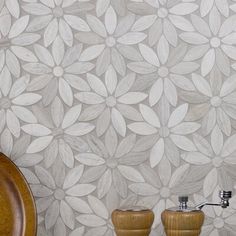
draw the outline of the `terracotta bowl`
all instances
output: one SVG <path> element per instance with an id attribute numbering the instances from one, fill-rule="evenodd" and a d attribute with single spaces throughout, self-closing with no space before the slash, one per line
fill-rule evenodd
<path id="1" fill-rule="evenodd" d="M 20 171 L 14 163 L 4 155 L 5 154 L 0 153 L 0 235 L 9 236 L 35 236 L 37 223 L 36 210 L 33 197 L 29 187 L 25 179 Z"/>

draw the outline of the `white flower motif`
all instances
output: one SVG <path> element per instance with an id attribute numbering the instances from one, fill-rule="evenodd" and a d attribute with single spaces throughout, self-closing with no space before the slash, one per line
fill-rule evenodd
<path id="1" fill-rule="evenodd" d="M 88 231 L 92 236 L 92 232 L 95 233 L 96 231 L 96 235 L 114 236 L 114 232 L 113 225 L 111 221 L 110 214 L 108 210 L 102 201 L 95 197 L 91 195 L 88 196 L 88 201 L 89 205 L 93 212 L 90 214 L 81 214 L 75 219 L 81 224 L 91 228 L 93 228 Z"/>
<path id="2" fill-rule="evenodd" d="M 32 170 L 31 168 L 41 163 L 44 158 L 41 154 L 27 154 L 26 151 L 30 143 L 31 139 L 32 138 L 28 135 L 23 135 L 15 141 L 14 144 L 11 149 L 10 148 L 8 152 L 5 152 L 6 151 L 6 147 L 1 145 L 2 149 L 3 152 L 4 150 L 4 153 L 8 153 L 8 155 L 11 159 L 18 167 L 23 174 L 29 184 L 39 184 L 40 182 L 38 178 Z"/>
<path id="3" fill-rule="evenodd" d="M 182 158 L 187 162 L 191 164 L 198 165 L 206 165 L 211 167 L 211 169 L 204 178 L 203 191 L 204 197 L 208 197 L 214 190 L 218 183 L 224 189 L 231 189 L 234 187 L 229 183 L 227 183 L 227 177 L 230 175 L 227 172 L 227 166 L 236 164 L 236 159 L 233 154 L 236 150 L 236 135 L 231 136 L 224 142 L 222 133 L 216 125 L 211 134 L 211 138 L 210 143 L 204 138 L 200 135 L 197 134 L 193 134 L 195 146 L 199 149 L 194 152 L 183 153 Z"/>
<path id="4" fill-rule="evenodd" d="M 74 165 L 74 156 L 70 145 L 66 143 L 64 139 L 64 135 L 79 136 L 85 135 L 93 130 L 95 126 L 89 123 L 83 122 L 77 122 L 80 115 L 82 106 L 81 104 L 74 106 L 67 111 L 64 116 L 64 108 L 59 98 L 57 96 L 51 106 L 51 112 L 52 116 L 53 124 L 46 125 L 38 124 L 33 124 L 25 125 L 21 127 L 24 132 L 33 136 L 38 137 L 30 143 L 27 149 L 26 153 L 34 153 L 39 152 L 43 150 L 48 147 L 46 155 L 47 159 L 45 161 L 48 168 L 54 163 L 56 159 L 58 154 L 65 165 L 71 169 Z"/>
<path id="5" fill-rule="evenodd" d="M 209 26 L 203 19 L 196 15 L 191 15 L 191 19 L 194 26 L 196 32 L 188 32 L 180 34 L 180 38 L 186 42 L 195 45 L 187 54 L 184 59 L 188 61 L 195 60 L 201 58 L 201 73 L 204 77 L 211 71 L 214 65 L 218 67 L 220 71 L 226 75 L 230 75 L 230 63 L 229 58 L 235 60 L 236 58 L 236 49 L 233 45 L 235 41 L 236 35 L 235 31 L 233 33 L 234 27 L 235 15 L 231 16 L 222 23 L 221 22 L 221 17 L 216 7 L 213 7 L 210 13 L 209 18 Z"/>
<path id="6" fill-rule="evenodd" d="M 38 217 L 37 236 L 116 236 L 111 220 L 111 214 L 114 209 L 141 206 L 154 210 L 156 216 L 150 236 L 165 235 L 161 222 L 161 213 L 164 209 L 178 206 L 177 197 L 184 193 L 189 195 L 189 205 L 192 206 L 205 201 L 218 202 L 218 189 L 236 190 L 236 73 L 236 0 L 0 0 L 0 151 L 8 156 L 18 167 L 30 185 L 36 202 Z M 206 216 L 205 224 L 202 229 L 201 236 L 236 236 L 236 197 L 231 197 L 229 208 L 225 209 L 210 207 L 203 208 Z"/>
<path id="7" fill-rule="evenodd" d="M 92 74 L 87 73 L 87 80 L 89 84 L 93 91 L 89 92 L 80 92 L 74 95 L 81 102 L 92 106 L 85 109 L 81 116 L 83 117 L 82 120 L 90 120 L 98 117 L 96 128 L 97 135 L 100 136 L 106 131 L 110 123 L 110 121 L 117 132 L 124 137 L 126 134 L 126 122 L 124 117 L 134 120 L 138 120 L 142 119 L 139 113 L 134 108 L 130 106 L 138 103 L 146 99 L 147 95 L 141 92 L 134 92 L 130 91 L 131 88 L 135 81 L 135 74 L 133 73 L 128 74 L 118 82 L 117 75 L 115 71 L 111 65 L 105 73 L 105 84 L 96 76 Z"/>
<path id="8" fill-rule="evenodd" d="M 184 164 L 179 167 L 172 173 L 171 168 L 170 161 L 169 163 L 168 159 L 163 159 L 158 167 L 158 174 L 160 178 L 162 185 L 159 190 L 159 196 L 160 198 L 156 205 L 154 206 L 153 210 L 155 214 L 155 220 L 154 218 L 153 228 L 156 228 L 160 223 L 161 225 L 161 214 L 164 210 L 172 207 L 176 207 L 178 204 L 178 199 L 176 194 L 175 193 L 174 188 L 181 184 L 182 180 L 183 181 L 186 174 L 189 170 L 190 165 L 188 164 Z"/>
<path id="9" fill-rule="evenodd" d="M 96 3 L 96 15 L 99 17 L 103 15 L 107 10 L 111 5 L 119 16 L 125 16 L 127 12 L 126 2 L 122 0 L 111 1 L 109 0 L 97 0 Z"/>
<path id="10" fill-rule="evenodd" d="M 80 3 L 76 4 L 74 0 L 70 1 L 65 0 L 59 1 L 55 0 L 49 1 L 42 0 L 41 3 L 35 2 L 22 5 L 22 7 L 27 13 L 31 14 L 36 17 L 31 21 L 27 29 L 30 32 L 34 32 L 45 28 L 44 35 L 44 44 L 47 48 L 54 41 L 58 34 L 59 34 L 65 43 L 69 46 L 73 46 L 73 34 L 72 29 L 79 31 L 83 31 L 87 32 L 90 31 L 88 24 L 81 18 L 75 15 L 74 14 L 82 10 L 90 10 L 94 7 L 90 4 L 86 5 L 84 8 L 80 9 Z"/>
<path id="11" fill-rule="evenodd" d="M 189 79 L 184 76 L 196 70 L 200 66 L 196 63 L 182 61 L 183 58 L 187 50 L 187 46 L 181 44 L 175 48 L 170 57 L 170 48 L 168 43 L 164 36 L 161 37 L 158 43 L 156 52 L 151 48 L 144 44 L 139 44 L 139 49 L 145 61 L 136 62 L 132 62 L 128 64 L 128 68 L 135 72 L 140 74 L 144 74 L 157 73 L 157 80 L 152 86 L 149 93 L 149 104 L 152 106 L 158 102 L 162 96 L 166 97 L 172 106 L 176 106 L 178 99 L 177 91 L 175 85 L 182 89 L 190 91 L 194 90 L 194 86 Z"/>
<path id="12" fill-rule="evenodd" d="M 203 235 L 216 236 L 227 235 L 227 234 L 231 235 L 235 235 L 235 228 L 236 224 L 235 221 L 236 217 L 236 213 L 234 204 L 236 199 L 234 196 L 230 201 L 231 205 L 227 209 L 223 209 L 219 207 L 215 207 L 209 206 L 203 208 L 203 210 L 206 216 L 206 223 L 202 228 L 202 233 Z M 202 196 L 198 194 L 194 194 L 194 199 L 196 203 L 203 202 L 209 202 L 207 199 Z M 219 187 L 217 186 L 213 194 L 217 197 L 218 195 Z M 213 196 L 212 201 L 217 203 L 218 199 L 214 197 Z"/>
<path id="13" fill-rule="evenodd" d="M 113 185 L 119 195 L 124 198 L 127 197 L 128 188 L 126 179 L 132 182 L 144 182 L 144 178 L 142 176 L 139 171 L 132 167 L 134 165 L 139 165 L 147 159 L 146 155 L 143 153 L 129 153 L 135 145 L 136 136 L 132 134 L 128 136 L 124 139 L 118 144 L 118 138 L 114 130 L 111 126 L 107 132 L 105 136 L 105 145 L 95 137 L 91 136 L 89 140 L 89 144 L 93 152 L 87 153 L 82 153 L 78 154 L 75 158 L 81 163 L 90 167 L 85 173 L 82 179 L 84 183 L 93 181 L 99 179 L 97 186 L 98 186 L 98 195 L 99 199 L 103 198 L 108 192 Z"/>
<path id="14" fill-rule="evenodd" d="M 90 206 L 83 200 L 81 198 L 93 192 L 97 188 L 93 185 L 89 184 L 82 184 L 78 183 L 83 173 L 84 169 L 84 165 L 79 165 L 73 169 L 68 172 L 64 179 L 63 184 L 58 186 L 57 181 L 53 177 L 47 170 L 40 166 L 35 166 L 35 172 L 37 176 L 41 183 L 39 184 L 30 185 L 35 197 L 37 198 L 36 203 L 38 214 L 45 212 L 45 226 L 47 230 L 48 230 L 54 226 L 58 228 L 59 226 L 55 225 L 59 217 L 63 220 L 59 221 L 65 226 L 73 230 L 75 226 L 75 213 L 73 210 L 80 213 L 92 213 Z"/>
<path id="15" fill-rule="evenodd" d="M 233 9 L 232 8 L 232 4 L 230 7 L 227 0 L 211 0 L 207 1 L 201 0 L 200 9 L 201 16 L 204 17 L 211 11 L 213 7 L 216 7 L 219 11 L 224 17 L 228 17 L 229 15 L 229 8 Z"/>
<path id="16" fill-rule="evenodd" d="M 197 89 L 201 94 L 199 97 L 199 102 L 196 101 L 194 105 L 190 107 L 190 110 L 187 116 L 187 119 L 192 121 L 201 118 L 202 120 L 202 132 L 206 135 L 210 133 L 215 126 L 217 124 L 224 133 L 228 136 L 231 134 L 231 119 L 236 119 L 236 108 L 234 98 L 236 95 L 235 89 L 236 87 L 236 75 L 232 75 L 223 82 L 219 73 L 211 73 L 210 79 L 210 83 L 204 78 L 197 74 L 192 74 L 192 80 L 194 84 Z M 191 99 L 191 92 L 189 97 L 188 95 L 182 97 L 187 101 L 190 101 L 187 99 Z"/>
<path id="17" fill-rule="evenodd" d="M 11 15 L 16 18 L 19 18 L 20 14 L 20 8 L 19 1 L 17 0 L 2 0 L 0 3 L 0 12 L 4 7 L 5 6 Z"/>
<path id="18" fill-rule="evenodd" d="M 25 47 L 34 43 L 39 40 L 41 36 L 39 34 L 31 33 L 24 33 L 29 22 L 29 16 L 27 15 L 23 16 L 16 20 L 12 23 L 11 17 L 8 10 L 4 6 L 0 12 L 0 72 L 3 68 L 5 66 L 14 76 L 18 78 L 21 72 L 21 68 L 20 63 L 18 59 L 28 62 L 37 62 L 37 59 L 33 53 Z M 11 0 L 7 2 L 11 2 Z"/>
<path id="19" fill-rule="evenodd" d="M 112 223 L 111 220 L 111 215 L 114 209 L 117 209 L 121 207 L 125 207 L 129 206 L 132 202 L 135 203 L 137 199 L 134 195 L 129 195 L 125 200 L 121 201 L 116 191 L 113 187 L 111 187 L 106 198 L 105 202 L 102 201 L 96 197 L 95 197 L 91 195 L 88 196 L 88 203 L 91 209 L 92 210 L 90 214 L 80 214 L 76 219 L 78 222 L 90 228 L 86 231 L 86 235 L 107 236 L 115 236 L 114 228 Z M 85 231 L 85 227 L 84 226 L 76 229 L 72 232 L 71 232 L 70 236 L 82 236 Z"/>
<path id="20" fill-rule="evenodd" d="M 19 119 L 25 122 L 29 123 L 33 123 L 37 122 L 37 118 L 35 116 L 27 107 L 32 105 L 36 103 L 41 100 L 42 96 L 35 93 L 25 93 L 26 88 L 29 83 L 30 79 L 29 75 L 24 76 L 20 78 L 13 83 L 11 75 L 6 67 L 4 67 L 0 75 L 0 90 L 1 88 L 0 95 L 0 131 L 1 133 L 5 125 L 6 125 L 12 134 L 17 138 L 20 136 L 20 123 Z"/>
<path id="21" fill-rule="evenodd" d="M 150 27 L 149 32 L 149 44 L 152 46 L 159 40 L 162 35 L 166 38 L 167 42 L 176 48 L 178 42 L 178 38 L 177 29 L 190 32 L 194 30 L 194 29 L 191 23 L 188 19 L 184 17 L 194 12 L 198 9 L 198 5 L 194 3 L 187 3 L 180 1 L 175 2 L 167 1 L 160 1 L 152 0 L 150 1 L 141 1 L 141 3 L 132 3 L 128 5 L 128 9 L 133 12 L 137 14 L 145 15 L 138 20 L 139 24 L 144 25 L 144 27 L 140 26 L 140 30 L 146 29 Z"/>
<path id="22" fill-rule="evenodd" d="M 159 134 L 159 138 L 155 145 L 152 147 L 150 155 L 150 164 L 152 168 L 159 164 L 163 158 L 167 157 L 171 163 L 175 166 L 179 166 L 180 160 L 179 153 L 179 149 L 187 151 L 196 151 L 196 148 L 192 141 L 184 135 L 191 134 L 200 128 L 200 124 L 193 122 L 183 122 L 188 110 L 188 104 L 183 104 L 179 106 L 170 114 L 169 111 L 169 105 L 165 99 L 160 106 L 158 113 L 161 118 L 162 116 L 161 123 L 157 114 L 154 110 L 147 106 L 143 104 L 139 104 L 140 111 L 143 117 L 144 122 L 135 122 L 128 125 L 128 128 L 135 133 L 142 135 Z"/>
<path id="23" fill-rule="evenodd" d="M 93 32 L 94 33 L 79 33 L 75 36 L 78 40 L 86 44 L 92 44 L 93 46 L 88 47 L 82 54 L 80 59 L 86 61 L 92 60 L 98 57 L 96 64 L 96 74 L 99 75 L 103 74 L 107 69 L 110 64 L 112 64 L 117 72 L 123 76 L 126 74 L 126 64 L 122 54 L 127 55 L 126 57 L 136 57 L 132 54 L 134 49 L 131 46 L 139 43 L 146 38 L 146 34 L 139 32 L 133 31 L 129 31 L 134 21 L 135 17 L 132 13 L 125 16 L 122 20 L 118 21 L 116 13 L 111 5 L 107 10 L 105 14 L 105 18 L 104 23 L 98 18 L 92 15 L 87 15 L 87 21 Z"/>
<path id="24" fill-rule="evenodd" d="M 38 44 L 34 45 L 35 54 L 36 54 L 40 61 L 41 62 L 31 62 L 23 65 L 24 70 L 32 74 L 37 75 L 28 86 L 27 90 L 30 91 L 40 90 L 43 89 L 42 96 L 43 94 L 43 104 L 46 106 L 51 103 L 57 94 L 58 91 L 62 99 L 68 106 L 72 106 L 73 102 L 73 92 L 71 87 L 83 91 L 89 91 L 90 89 L 87 83 L 81 78 L 77 75 L 85 73 L 91 70 L 94 66 L 92 63 L 86 62 L 77 61 L 82 49 L 82 44 L 76 45 L 70 48 L 65 52 L 64 44 L 61 38 L 57 37 L 54 41 L 52 45 L 52 54 L 44 47 Z"/>

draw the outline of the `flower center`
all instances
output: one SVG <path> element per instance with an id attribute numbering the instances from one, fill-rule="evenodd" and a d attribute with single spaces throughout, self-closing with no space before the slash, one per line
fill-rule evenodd
<path id="1" fill-rule="evenodd" d="M 215 157 L 214 159 L 213 157 L 212 164 L 216 167 L 220 167 L 222 165 L 223 161 L 221 157 Z"/>
<path id="2" fill-rule="evenodd" d="M 212 97 L 210 101 L 212 106 L 217 107 L 219 107 L 221 105 L 222 101 L 220 97 L 219 96 L 216 96 Z"/>
<path id="3" fill-rule="evenodd" d="M 161 77 L 166 77 L 169 73 L 169 72 L 168 68 L 163 66 L 164 67 L 160 67 L 158 70 L 158 75 Z"/>
<path id="4" fill-rule="evenodd" d="M 58 6 L 54 8 L 53 11 L 53 15 L 56 17 L 62 17 L 63 15 L 63 9 L 60 7 Z"/>
<path id="5" fill-rule="evenodd" d="M 168 198 L 170 195 L 170 189 L 166 187 L 163 187 L 160 192 L 161 197 L 164 198 Z"/>
<path id="6" fill-rule="evenodd" d="M 11 107 L 11 103 L 10 99 L 6 98 L 2 98 L 1 100 L 0 98 L 0 107 L 4 109 L 7 109 Z"/>
<path id="7" fill-rule="evenodd" d="M 159 9 L 158 9 L 157 13 L 160 18 L 164 18 L 167 17 L 168 13 L 168 10 L 165 8 L 161 8 Z"/>
<path id="8" fill-rule="evenodd" d="M 170 132 L 170 131 L 168 127 L 161 127 L 159 131 L 159 135 L 164 138 L 169 136 Z"/>
<path id="9" fill-rule="evenodd" d="M 106 43 L 108 47 L 113 47 L 116 43 L 116 41 L 114 37 L 109 37 L 106 39 Z"/>
<path id="10" fill-rule="evenodd" d="M 65 194 L 63 190 L 61 189 L 57 189 L 54 193 L 54 197 L 58 200 L 63 200 L 65 196 Z"/>
<path id="11" fill-rule="evenodd" d="M 55 68 L 54 66 L 53 73 L 56 77 L 59 77 L 63 75 L 64 71 L 62 67 L 60 66 L 56 66 Z"/>
<path id="12" fill-rule="evenodd" d="M 64 132 L 63 129 L 59 128 L 55 128 L 54 130 L 53 128 L 52 134 L 54 137 L 58 137 L 62 136 Z"/>
<path id="13" fill-rule="evenodd" d="M 223 227 L 224 226 L 224 222 L 222 218 L 221 218 L 218 217 L 214 219 L 213 223 L 216 229 L 217 227 L 218 229 Z"/>
<path id="14" fill-rule="evenodd" d="M 3 49 L 8 48 L 10 45 L 10 40 L 7 38 L 4 38 L 0 39 L 0 48 Z"/>
<path id="15" fill-rule="evenodd" d="M 210 41 L 211 46 L 214 48 L 216 48 L 220 46 L 221 42 L 219 38 L 215 37 L 213 37 Z"/>
<path id="16" fill-rule="evenodd" d="M 114 96 L 110 96 L 106 98 L 106 102 L 107 106 L 112 107 L 114 107 L 116 104 L 116 98 L 112 97 Z"/>
<path id="17" fill-rule="evenodd" d="M 108 158 L 110 159 L 107 159 L 106 163 L 108 167 L 113 169 L 117 167 L 118 163 L 116 159 L 112 158 Z"/>

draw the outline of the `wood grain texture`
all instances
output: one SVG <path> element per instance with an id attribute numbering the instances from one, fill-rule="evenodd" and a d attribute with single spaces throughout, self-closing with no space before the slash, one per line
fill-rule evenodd
<path id="1" fill-rule="evenodd" d="M 36 210 L 33 197 L 29 187 L 25 179 L 19 170 L 12 161 L 9 160 L 4 154 L 0 153 L 0 236 L 36 236 L 36 224 L 37 220 L 36 215 Z"/>
<path id="2" fill-rule="evenodd" d="M 153 224 L 154 219 L 154 215 L 152 211 L 151 210 L 135 211 L 128 211 L 115 210 L 112 214 L 112 221 L 115 227 L 115 231 L 117 235 L 118 236 L 148 236 L 150 233 L 152 224 Z"/>
<path id="3" fill-rule="evenodd" d="M 186 212 L 178 212 L 167 210 L 166 210 L 162 213 L 161 217 L 165 230 L 167 236 L 199 236 L 201 231 L 201 228 L 203 224 L 204 220 L 204 214 L 202 211 Z"/>

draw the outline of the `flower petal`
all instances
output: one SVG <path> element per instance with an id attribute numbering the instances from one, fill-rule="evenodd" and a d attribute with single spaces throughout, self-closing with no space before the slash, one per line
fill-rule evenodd
<path id="1" fill-rule="evenodd" d="M 131 167 L 127 166 L 119 165 L 118 168 L 122 175 L 127 179 L 134 182 L 143 182 L 145 181 L 141 174 L 135 169 Z"/>
<path id="2" fill-rule="evenodd" d="M 10 39 L 15 37 L 19 35 L 24 31 L 28 24 L 29 20 L 29 15 L 25 15 L 27 16 L 24 16 L 15 21 L 11 28 L 11 29 L 8 36 Z"/>
<path id="3" fill-rule="evenodd" d="M 116 13 L 111 5 L 107 10 L 105 14 L 105 25 L 107 30 L 109 34 L 113 34 L 116 28 L 117 24 L 117 17 Z"/>
<path id="4" fill-rule="evenodd" d="M 197 74 L 193 73 L 192 76 L 192 80 L 194 84 L 199 91 L 200 92 L 205 95 L 209 97 L 210 97 L 214 96 L 212 94 L 211 88 L 208 82 L 204 78 Z"/>
<path id="5" fill-rule="evenodd" d="M 40 137 L 36 139 L 33 141 L 32 142 L 27 149 L 26 153 L 34 153 L 39 152 L 45 149 L 51 142 L 53 138 L 53 136 L 43 136 L 45 137 Z"/>
<path id="6" fill-rule="evenodd" d="M 139 43 L 144 40 L 147 36 L 146 34 L 139 32 L 129 32 L 122 36 L 117 39 L 118 42 L 125 45 L 131 45 Z"/>
<path id="7" fill-rule="evenodd" d="M 96 188 L 94 185 L 88 184 L 79 184 L 75 185 L 67 190 L 66 193 L 71 196 L 75 196 L 80 197 L 87 195 L 93 192 Z"/>
<path id="8" fill-rule="evenodd" d="M 79 60 L 82 61 L 89 61 L 94 59 L 99 56 L 102 52 L 104 50 L 105 46 L 104 44 L 99 44 L 101 45 L 96 45 L 86 48 L 81 54 Z"/>
<path id="9" fill-rule="evenodd" d="M 69 25 L 76 30 L 86 32 L 90 31 L 90 29 L 88 25 L 84 20 L 77 16 L 71 15 L 65 15 L 64 18 Z"/>
<path id="10" fill-rule="evenodd" d="M 55 39 L 58 32 L 58 24 L 57 19 L 53 19 L 48 25 L 44 33 L 44 43 L 45 47 L 48 47 L 54 40 Z"/>
<path id="11" fill-rule="evenodd" d="M 76 159 L 77 160 L 83 164 L 89 166 L 97 166 L 101 165 L 105 163 L 104 159 L 95 154 L 91 153 L 82 153 L 80 154 L 79 154 L 75 157 Z"/>
<path id="12" fill-rule="evenodd" d="M 202 60 L 201 67 L 201 74 L 204 76 L 206 76 L 212 69 L 215 63 L 215 51 L 214 49 L 210 49 L 205 55 Z"/>
<path id="13" fill-rule="evenodd" d="M 144 100 L 147 96 L 147 94 L 139 92 L 129 92 L 123 95 L 118 98 L 118 101 L 125 104 L 136 104 Z"/>
<path id="14" fill-rule="evenodd" d="M 149 95 L 149 102 L 150 106 L 154 106 L 159 100 L 161 97 L 163 93 L 163 81 L 161 78 L 157 80 L 153 85 L 150 90 Z"/>
<path id="15" fill-rule="evenodd" d="M 156 54 L 153 49 L 144 44 L 139 44 L 139 49 L 144 59 L 149 63 L 153 65 L 158 67 L 159 66 L 160 66 L 159 60 Z"/>
<path id="16" fill-rule="evenodd" d="M 45 136 L 51 134 L 51 130 L 44 126 L 39 124 L 27 124 L 29 125 L 25 125 L 21 127 L 23 131 L 31 135 L 40 137 L 41 136 Z"/>
<path id="17" fill-rule="evenodd" d="M 132 123 L 128 125 L 128 128 L 135 133 L 142 135 L 149 135 L 157 133 L 157 129 L 154 127 L 145 122 L 134 122 L 136 123 Z"/>
<path id="18" fill-rule="evenodd" d="M 26 94 L 22 94 L 12 100 L 12 102 L 13 104 L 25 106 L 32 105 L 38 102 L 42 97 L 43 96 L 33 93 L 24 93 Z"/>
<path id="19" fill-rule="evenodd" d="M 65 130 L 65 133 L 73 136 L 81 136 L 86 134 L 92 131 L 95 127 L 95 126 L 89 123 L 82 122 L 80 123 L 76 123 Z"/>
<path id="20" fill-rule="evenodd" d="M 17 0 L 6 0 L 5 3 L 8 9 L 12 16 L 16 17 L 14 18 L 19 18 L 20 12 L 20 8 L 19 4 Z"/>
<path id="21" fill-rule="evenodd" d="M 183 181 L 184 177 L 186 177 L 186 173 L 188 172 L 190 166 L 189 164 L 185 164 L 179 167 L 174 171 L 172 175 L 169 183 L 169 187 L 171 188 L 179 184 Z"/>
<path id="22" fill-rule="evenodd" d="M 100 217 L 96 216 L 97 215 L 87 214 L 82 214 L 76 217 L 77 222 L 78 221 L 82 224 L 89 227 L 97 227 L 102 226 L 106 224 L 106 221 Z"/>
<path id="23" fill-rule="evenodd" d="M 198 5 L 197 4 L 189 3 L 180 3 L 175 5 L 171 8 L 169 9 L 170 13 L 177 15 L 186 15 L 192 13 L 198 9 Z"/>
<path id="24" fill-rule="evenodd" d="M 72 125 L 76 122 L 79 117 L 81 111 L 82 105 L 80 104 L 78 105 L 76 105 L 69 109 L 65 115 L 65 116 L 62 123 L 62 129 L 64 129 Z"/>
<path id="25" fill-rule="evenodd" d="M 60 214 L 64 223 L 65 223 L 65 225 L 71 229 L 74 229 L 75 223 L 75 217 L 73 212 L 70 206 L 63 200 L 62 200 L 60 204 Z"/>
<path id="26" fill-rule="evenodd" d="M 63 162 L 67 167 L 72 168 L 74 165 L 74 158 L 73 153 L 70 146 L 66 143 L 65 144 L 64 140 L 59 140 L 59 154 Z"/>
<path id="27" fill-rule="evenodd" d="M 18 46 L 11 46 L 11 49 L 16 56 L 20 59 L 27 62 L 36 62 L 38 61 L 34 54 L 28 49 L 24 47 Z"/>
<path id="28" fill-rule="evenodd" d="M 75 167 L 69 171 L 66 177 L 63 185 L 63 189 L 66 189 L 71 187 L 77 183 L 80 179 L 83 173 L 84 167 L 85 166 L 81 165 Z"/>
<path id="29" fill-rule="evenodd" d="M 77 197 L 72 197 L 66 196 L 66 201 L 71 207 L 72 208 L 76 211 L 80 213 L 83 213 L 88 214 L 92 213 L 92 211 L 90 207 L 87 202 Z M 76 236 L 78 236 L 77 234 Z"/>
<path id="30" fill-rule="evenodd" d="M 73 102 L 73 93 L 71 87 L 69 85 L 64 79 L 60 78 L 59 81 L 59 87 L 58 87 L 60 95 L 63 100 L 68 106 L 72 106 Z"/>
<path id="31" fill-rule="evenodd" d="M 211 170 L 205 178 L 204 181 L 203 185 L 203 189 L 204 197 L 208 197 L 214 190 L 217 185 L 217 176 L 218 176 L 216 168 L 215 168 Z"/>
<path id="32" fill-rule="evenodd" d="M 7 110 L 6 115 L 6 122 L 8 127 L 10 131 L 14 136 L 18 138 L 20 135 L 20 123 L 18 119 L 15 115 L 11 110 Z"/>
<path id="33" fill-rule="evenodd" d="M 189 139 L 184 136 L 170 134 L 172 135 L 170 136 L 171 140 L 175 143 L 175 145 L 182 149 L 186 151 L 196 151 L 196 148 L 193 142 Z"/>
<path id="34" fill-rule="evenodd" d="M 58 27 L 59 33 L 64 42 L 70 47 L 73 45 L 73 34 L 71 29 L 67 23 L 62 19 L 60 19 L 59 24 L 59 29 Z M 55 34 L 55 38 L 52 40 L 54 41 L 57 36 Z M 52 36 L 54 37 L 54 35 Z"/>
<path id="35" fill-rule="evenodd" d="M 155 127 L 160 128 L 160 122 L 158 117 L 156 113 L 149 107 L 143 104 L 141 104 L 139 105 L 140 111 L 145 121 L 149 123 L 151 125 Z"/>
<path id="36" fill-rule="evenodd" d="M 109 168 L 102 176 L 99 180 L 98 183 L 97 187 L 98 189 L 98 196 L 100 199 L 104 197 L 108 192 L 112 184 L 112 176 L 111 171 Z"/>
<path id="37" fill-rule="evenodd" d="M 183 104 L 176 108 L 172 113 L 169 119 L 168 123 L 168 127 L 173 127 L 177 125 L 178 124 L 183 121 L 184 118 L 187 113 L 188 109 L 188 104 L 186 103 L 184 104 Z"/>
<path id="38" fill-rule="evenodd" d="M 58 201 L 54 201 L 48 209 L 45 215 L 45 226 L 47 230 L 51 228 L 56 222 L 57 218 L 59 215 L 59 205 Z"/>
<path id="39" fill-rule="evenodd" d="M 87 75 L 87 79 L 90 86 L 98 95 L 105 97 L 109 96 L 108 95 L 106 88 L 101 80 L 96 76 L 92 74 L 88 73 Z"/>
<path id="40" fill-rule="evenodd" d="M 161 137 L 156 144 L 152 147 L 150 155 L 150 164 L 153 169 L 156 165 L 158 165 L 162 158 L 164 154 L 164 141 Z"/>
<path id="41" fill-rule="evenodd" d="M 111 117 L 112 123 L 114 127 L 119 134 L 124 137 L 126 133 L 126 123 L 122 115 L 117 109 L 113 108 L 111 113 Z"/>

